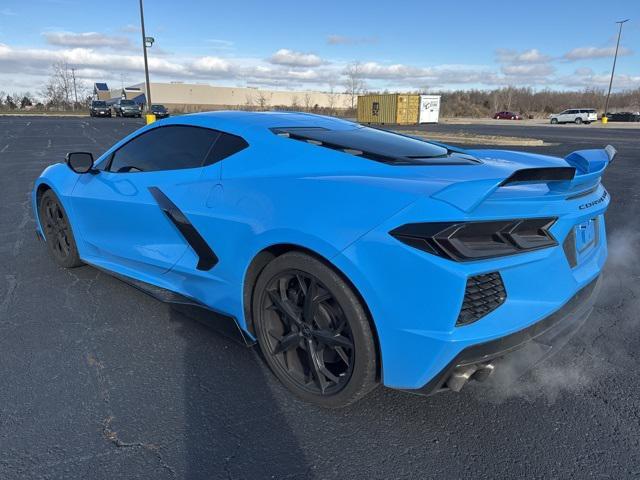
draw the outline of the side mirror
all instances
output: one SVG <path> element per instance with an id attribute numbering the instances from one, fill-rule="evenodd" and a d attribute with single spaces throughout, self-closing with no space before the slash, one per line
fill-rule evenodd
<path id="1" fill-rule="evenodd" d="M 69 152 L 65 158 L 66 162 L 70 169 L 76 173 L 81 174 L 88 173 L 93 171 L 93 167 L 94 161 L 92 153 L 88 152 Z"/>

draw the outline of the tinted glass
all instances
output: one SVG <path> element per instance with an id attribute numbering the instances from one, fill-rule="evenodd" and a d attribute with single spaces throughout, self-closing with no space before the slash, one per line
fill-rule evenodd
<path id="1" fill-rule="evenodd" d="M 135 105 L 135 102 L 131 100 L 121 100 L 120 103 L 122 105 Z"/>
<path id="2" fill-rule="evenodd" d="M 284 132 L 293 136 L 321 143 L 332 148 L 338 146 L 342 149 L 348 149 L 355 154 L 367 152 L 369 158 L 379 156 L 382 161 L 392 161 L 396 158 L 416 160 L 447 156 L 448 152 L 446 148 L 414 138 L 382 130 L 366 127 L 361 127 L 347 130 L 329 130 L 322 128 L 291 128 L 275 129 L 276 133 Z"/>
<path id="3" fill-rule="evenodd" d="M 220 132 L 198 127 L 174 125 L 153 129 L 135 138 L 117 150 L 113 156 L 109 170 L 113 172 L 141 172 L 182 169 L 200 167 Z"/>
<path id="4" fill-rule="evenodd" d="M 231 134 L 221 133 L 219 137 L 210 152 L 206 160 L 205 165 L 210 165 L 230 156 L 248 147 L 248 143 L 242 138 Z"/>
<path id="5" fill-rule="evenodd" d="M 97 107 L 104 107 L 106 106 L 106 102 L 104 101 L 93 101 L 92 104 L 92 106 Z"/>

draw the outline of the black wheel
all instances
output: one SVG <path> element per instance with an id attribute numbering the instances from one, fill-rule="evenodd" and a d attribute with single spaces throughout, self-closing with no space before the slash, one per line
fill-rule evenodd
<path id="1" fill-rule="evenodd" d="M 583 123 L 583 121 L 581 117 L 578 117 L 574 120 L 575 124 L 579 124 L 578 125 Z"/>
<path id="2" fill-rule="evenodd" d="M 71 226 L 65 211 L 56 195 L 51 190 L 47 190 L 43 195 L 40 201 L 39 208 L 39 218 L 44 234 L 47 246 L 55 262 L 59 265 L 66 268 L 72 268 L 84 265 L 79 257 Z"/>
<path id="3" fill-rule="evenodd" d="M 374 338 L 366 311 L 349 285 L 331 268 L 313 257 L 299 252 L 291 252 L 276 258 L 266 266 L 257 279 L 253 294 L 252 311 L 257 338 L 267 364 L 286 387 L 305 400 L 324 407 L 343 407 L 360 399 L 376 386 L 376 350 Z"/>
<path id="4" fill-rule="evenodd" d="M 550 122 L 552 124 L 558 124 L 558 120 L 556 118 L 552 118 Z"/>

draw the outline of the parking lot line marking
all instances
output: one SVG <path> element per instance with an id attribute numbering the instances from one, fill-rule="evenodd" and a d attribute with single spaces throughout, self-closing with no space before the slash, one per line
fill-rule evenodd
<path id="1" fill-rule="evenodd" d="M 10 144 L 6 144 L 0 151 L 0 153 L 4 153 L 8 147 L 9 145 Z"/>

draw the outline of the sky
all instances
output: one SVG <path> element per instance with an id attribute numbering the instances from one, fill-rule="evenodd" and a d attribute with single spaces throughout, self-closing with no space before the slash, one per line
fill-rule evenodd
<path id="1" fill-rule="evenodd" d="M 145 0 L 146 34 L 156 39 L 149 53 L 150 80 L 302 90 L 344 91 L 346 67 L 356 62 L 368 90 L 413 91 L 433 91 L 474 88 L 487 89 L 510 85 L 569 90 L 608 86 L 617 32 L 616 20 L 631 19 L 624 26 L 613 90 L 640 88 L 640 0 L 569 0 L 453 1 L 397 0 L 393 2 L 337 1 L 307 2 L 299 0 L 257 1 Z M 39 93 L 50 74 L 53 61 L 66 61 L 87 86 L 101 80 L 115 88 L 144 81 L 138 0 L 0 0 L 0 91 Z"/>

